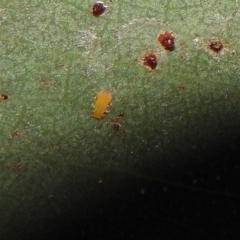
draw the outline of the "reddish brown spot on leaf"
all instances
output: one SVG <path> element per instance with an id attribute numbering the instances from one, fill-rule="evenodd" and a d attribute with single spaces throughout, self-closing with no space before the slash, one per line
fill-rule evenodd
<path id="1" fill-rule="evenodd" d="M 41 80 L 41 81 L 44 86 L 49 86 L 50 84 L 48 80 L 44 79 Z"/>
<path id="2" fill-rule="evenodd" d="M 158 40 L 163 47 L 167 50 L 171 51 L 174 50 L 175 46 L 175 41 L 174 41 L 175 39 L 172 33 L 167 31 L 163 33 L 162 33 L 158 36 Z"/>
<path id="3" fill-rule="evenodd" d="M 208 45 L 211 50 L 217 53 L 219 53 L 223 48 L 223 42 L 222 44 L 221 40 L 213 38 L 209 40 Z"/>
<path id="4" fill-rule="evenodd" d="M 126 115 L 122 112 L 120 112 L 115 118 L 110 121 L 112 126 L 112 129 L 116 132 L 117 132 L 123 128 L 123 124 L 122 126 L 121 121 L 123 121 L 123 117 Z"/>
<path id="5" fill-rule="evenodd" d="M 181 91 L 185 91 L 185 87 L 183 86 L 178 86 L 178 90 Z"/>
<path id="6" fill-rule="evenodd" d="M 1 94 L 0 97 L 1 99 L 6 100 L 8 99 L 8 96 L 5 94 Z"/>
<path id="7" fill-rule="evenodd" d="M 21 163 L 16 163 L 15 166 L 17 169 L 21 169 L 22 165 L 21 167 Z"/>
<path id="8" fill-rule="evenodd" d="M 103 14 L 105 11 L 107 7 L 108 6 L 105 6 L 103 2 L 98 1 L 95 3 L 94 4 L 92 8 L 92 14 L 97 17 Z"/>
<path id="9" fill-rule="evenodd" d="M 187 59 L 188 58 L 188 54 L 184 53 L 179 56 L 180 60 L 184 60 L 183 61 Z"/>
<path id="10" fill-rule="evenodd" d="M 149 68 L 149 69 L 154 70 L 157 66 L 158 62 L 157 55 L 156 57 L 155 53 L 151 52 L 149 52 L 144 56 L 143 61 L 143 65 Z"/>
<path id="11" fill-rule="evenodd" d="M 120 130 L 122 126 L 122 125 L 118 123 L 114 123 L 113 126 L 114 131 L 116 131 L 116 132 Z"/>
<path id="12" fill-rule="evenodd" d="M 15 137 L 20 135 L 22 133 L 18 130 L 16 130 L 11 134 L 11 138 Z"/>
<path id="13" fill-rule="evenodd" d="M 120 117 L 124 117 L 124 113 L 122 112 L 117 116 Z"/>

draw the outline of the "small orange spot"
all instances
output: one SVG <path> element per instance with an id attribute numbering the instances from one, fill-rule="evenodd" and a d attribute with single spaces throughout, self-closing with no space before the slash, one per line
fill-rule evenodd
<path id="1" fill-rule="evenodd" d="M 111 93 L 107 90 L 101 90 L 97 95 L 96 103 L 94 108 L 93 115 L 95 118 L 100 119 L 104 116 L 104 114 L 107 110 L 107 108 L 110 103 L 112 99 L 112 97 Z"/>

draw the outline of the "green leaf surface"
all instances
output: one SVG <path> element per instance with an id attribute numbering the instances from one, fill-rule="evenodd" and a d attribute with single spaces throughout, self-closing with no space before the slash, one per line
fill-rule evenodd
<path id="1" fill-rule="evenodd" d="M 1 0 L 0 8 L 0 94 L 6 94 L 9 99 L 0 101 L 0 208 L 1 216 L 0 231 L 5 237 L 15 229 L 20 229 L 16 235 L 21 234 L 27 237 L 26 229 L 36 226 L 55 219 L 77 208 L 82 214 L 83 219 L 100 214 L 100 206 L 106 204 L 107 199 L 116 199 L 124 194 L 125 189 L 134 189 L 136 195 L 145 192 L 144 182 L 156 182 L 165 186 L 176 188 L 179 191 L 199 192 L 206 195 L 227 197 L 239 200 L 239 195 L 232 186 L 233 178 L 227 188 L 217 182 L 218 177 L 224 178 L 224 169 L 234 169 L 233 177 L 239 171 L 236 164 L 232 163 L 227 164 L 228 152 L 236 150 L 239 132 L 239 65 L 240 33 L 239 24 L 240 14 L 238 1 L 190 0 L 107 1 L 107 11 L 101 17 L 94 17 L 91 12 L 93 1 L 59 0 L 25 0 L 19 1 Z M 103 119 L 98 120 L 92 117 L 94 98 L 102 89 L 109 89 L 113 98 L 109 113 L 105 114 Z M 175 49 L 167 52 L 156 39 L 159 34 L 166 31 L 171 31 L 175 37 Z M 151 71 L 143 66 L 143 56 L 149 51 L 155 52 L 159 60 L 157 68 Z M 218 54 L 209 49 L 208 42 L 213 37 L 222 41 L 224 47 Z M 201 181 L 204 169 L 213 180 Z M 112 125 L 116 122 L 123 126 L 119 131 L 115 132 Z M 220 161 L 218 150 L 225 156 L 224 161 Z M 118 117 L 119 113 L 124 113 L 124 117 Z M 188 228 L 191 224 L 187 222 L 184 226 Z M 96 199 L 101 202 L 96 205 Z"/>

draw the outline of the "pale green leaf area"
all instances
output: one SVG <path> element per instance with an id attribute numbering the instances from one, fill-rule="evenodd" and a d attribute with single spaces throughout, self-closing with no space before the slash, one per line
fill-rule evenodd
<path id="1" fill-rule="evenodd" d="M 106 2 L 108 7 L 104 15 L 95 18 L 91 13 L 92 1 L 81 0 L 41 0 L 2 0 L 0 4 L 0 94 L 7 94 L 9 99 L 0 101 L 0 210 L 1 216 L 0 233 L 8 234 L 17 228 L 20 235 L 26 233 L 30 223 L 35 226 L 59 217 L 78 206 L 82 218 L 98 215 L 99 207 L 113 194 L 117 199 L 127 189 L 133 189 L 133 194 L 139 195 L 145 181 L 153 181 L 182 190 L 240 198 L 229 188 L 225 189 L 215 183 L 216 175 L 212 176 L 211 184 L 194 184 L 202 179 L 199 169 L 214 169 L 217 165 L 221 171 L 227 166 L 212 149 L 223 150 L 224 145 L 236 140 L 239 133 L 239 87 L 240 10 L 239 1 L 193 0 L 152 0 L 144 1 L 116 0 Z M 96 95 L 103 89 L 108 89 L 113 96 L 110 112 L 105 114 L 103 119 L 97 120 L 91 116 Z M 157 42 L 157 36 L 166 30 L 172 31 L 175 37 L 175 50 L 167 51 Z M 151 50 L 157 54 L 159 61 L 157 68 L 151 71 L 142 65 L 143 54 Z M 207 41 L 213 37 L 220 39 L 225 46 L 218 55 L 209 49 Z M 119 122 L 123 127 L 117 132 L 113 130 L 113 122 Z M 125 117 L 117 118 L 122 111 Z"/>

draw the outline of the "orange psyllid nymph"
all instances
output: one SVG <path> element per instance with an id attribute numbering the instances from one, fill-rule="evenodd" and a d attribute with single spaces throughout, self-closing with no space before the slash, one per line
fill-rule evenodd
<path id="1" fill-rule="evenodd" d="M 96 102 L 94 107 L 93 116 L 98 119 L 101 119 L 104 115 L 105 111 L 106 113 L 107 108 L 110 103 L 112 99 L 112 97 L 111 93 L 107 90 L 101 90 L 97 95 L 97 97 Z"/>

